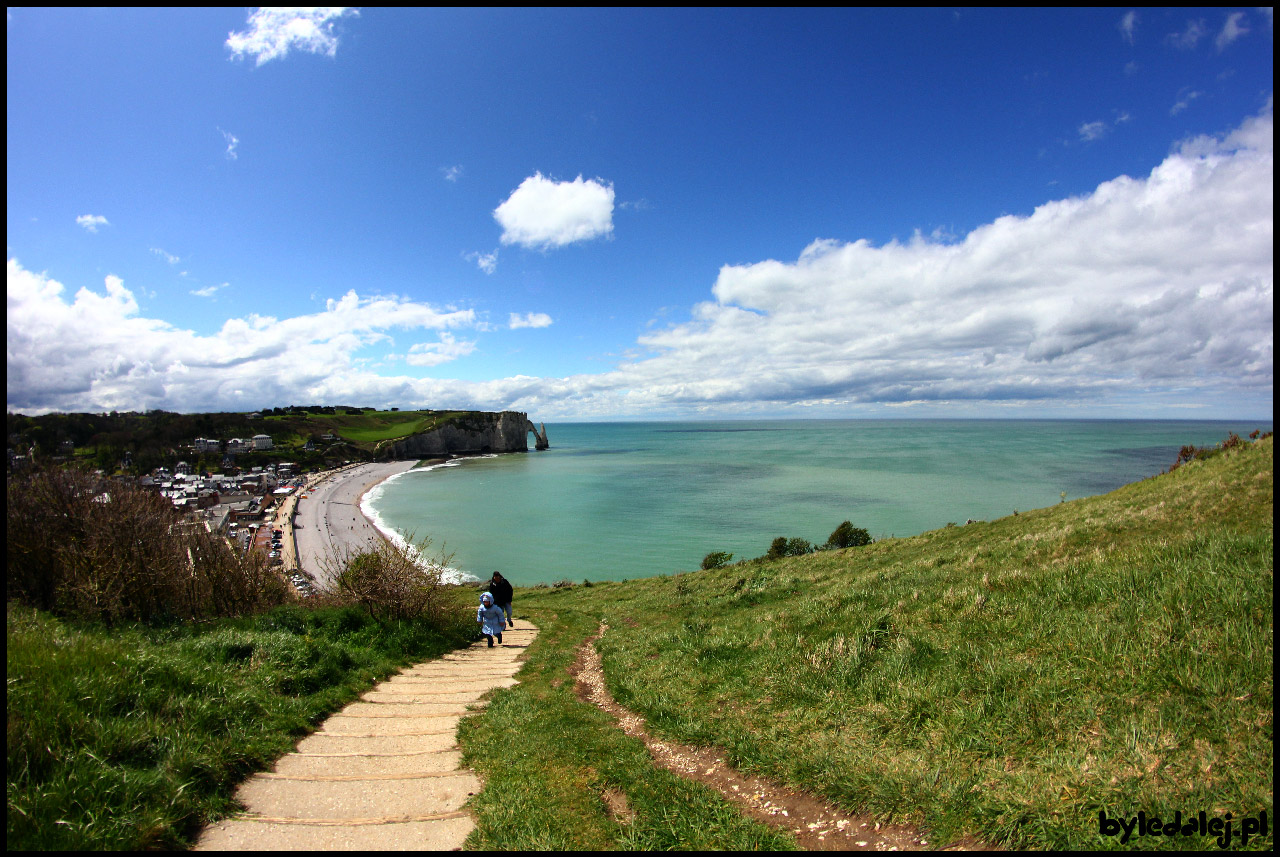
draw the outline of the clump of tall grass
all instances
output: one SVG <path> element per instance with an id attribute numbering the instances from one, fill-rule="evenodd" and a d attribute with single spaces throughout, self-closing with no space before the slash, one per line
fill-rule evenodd
<path id="1" fill-rule="evenodd" d="M 242 615 L 280 604 L 289 596 L 286 584 L 258 555 L 241 556 L 223 539 L 201 525 L 184 521 L 164 497 L 131 485 L 110 482 L 77 470 L 44 469 L 10 476 L 7 483 L 6 524 L 7 597 L 52 612 L 110 622 L 162 619 L 190 619 Z"/>

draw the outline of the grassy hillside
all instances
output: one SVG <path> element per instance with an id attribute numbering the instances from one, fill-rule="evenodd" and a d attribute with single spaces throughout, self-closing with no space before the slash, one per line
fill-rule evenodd
<path id="1" fill-rule="evenodd" d="M 519 591 L 515 608 L 544 628 L 520 687 L 501 695 L 463 738 L 474 764 L 503 786 L 479 796 L 476 847 L 534 847 L 539 840 L 573 848 L 638 844 L 635 831 L 661 829 L 660 814 L 611 821 L 600 795 L 619 791 L 647 806 L 627 765 L 607 755 L 584 760 L 575 748 L 605 740 L 613 727 L 577 701 L 563 675 L 577 645 L 603 621 L 609 626 L 599 644 L 609 687 L 619 702 L 642 714 L 661 737 L 720 748 L 735 765 L 822 794 L 847 809 L 926 826 L 939 845 L 965 834 L 1014 848 L 1119 848 L 1118 839 L 1099 837 L 1099 811 L 1113 817 L 1233 814 L 1236 819 L 1273 809 L 1273 440 L 1265 438 L 1113 492 L 1011 517 L 838 551 L 629 582 Z M 1213 847 L 1212 838 L 1133 838 L 1125 847 Z M 1252 838 L 1248 847 L 1271 848 L 1271 835 Z M 487 752 L 493 746 L 519 749 L 518 757 Z M 640 837 L 651 848 L 672 842 Z"/>

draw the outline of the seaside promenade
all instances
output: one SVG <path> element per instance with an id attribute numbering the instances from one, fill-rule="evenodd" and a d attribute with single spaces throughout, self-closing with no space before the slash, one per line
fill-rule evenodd
<path id="1" fill-rule="evenodd" d="M 462 766 L 455 733 L 461 719 L 484 705 L 482 697 L 494 689 L 514 686 L 524 650 L 537 635 L 537 629 L 522 620 L 520 627 L 504 632 L 504 643 L 491 649 L 482 641 L 438 659 L 406 668 L 327 719 L 321 728 L 301 741 L 294 752 L 280 759 L 271 772 L 254 775 L 236 793 L 246 811 L 206 828 L 194 850 L 459 850 L 475 825 L 463 806 L 483 785 L 474 773 Z"/>

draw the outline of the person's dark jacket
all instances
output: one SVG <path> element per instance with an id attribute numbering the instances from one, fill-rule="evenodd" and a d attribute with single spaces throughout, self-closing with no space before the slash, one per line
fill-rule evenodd
<path id="1" fill-rule="evenodd" d="M 513 587 L 504 577 L 497 580 L 491 580 L 488 591 L 493 595 L 495 603 L 500 604 L 507 604 L 512 602 L 513 598 Z"/>

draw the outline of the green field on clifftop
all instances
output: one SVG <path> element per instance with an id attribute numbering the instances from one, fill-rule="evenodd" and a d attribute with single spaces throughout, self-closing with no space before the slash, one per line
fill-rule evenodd
<path id="1" fill-rule="evenodd" d="M 845 810 L 920 826 L 939 847 L 964 835 L 1010 848 L 1215 848 L 1213 837 L 1101 837 L 1098 817 L 1247 816 L 1273 810 L 1273 442 L 1266 437 L 1103 495 L 1004 518 L 853 548 L 649 579 L 517 591 L 516 611 L 542 627 L 521 686 L 501 695 L 470 728 L 464 748 L 498 787 L 477 799 L 482 825 L 473 846 L 518 849 L 533 841 L 487 819 L 529 816 L 521 831 L 553 830 L 561 847 L 600 847 L 600 836 L 626 841 L 627 830 L 607 820 L 599 795 L 629 788 L 605 758 L 586 763 L 546 735 L 573 734 L 575 745 L 611 728 L 578 702 L 562 673 L 585 636 L 606 624 L 599 646 L 610 691 L 620 703 L 643 715 L 657 737 L 717 748 L 737 767 L 821 795 Z M 484 745 L 521 748 L 521 759 L 490 766 Z M 1269 849 L 1274 838 L 1254 835 L 1247 847 Z M 547 802 L 549 793 L 566 794 L 564 807 Z M 583 817 L 582 806 L 599 806 L 598 817 Z"/>

